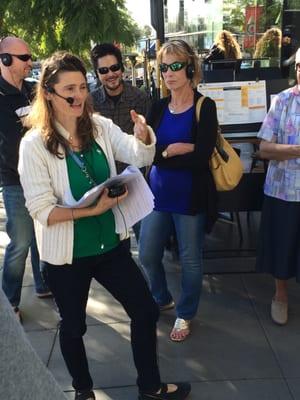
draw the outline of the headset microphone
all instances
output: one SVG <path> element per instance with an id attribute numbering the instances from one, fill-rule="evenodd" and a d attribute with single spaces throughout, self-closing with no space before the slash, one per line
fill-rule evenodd
<path id="1" fill-rule="evenodd" d="M 68 103 L 71 105 L 74 103 L 75 99 L 72 97 L 64 97 L 55 92 L 54 93 L 54 94 L 63 99 Z"/>
<path id="2" fill-rule="evenodd" d="M 49 87 L 45 87 L 48 92 L 51 93 L 52 93 L 65 100 L 65 101 L 71 105 L 74 103 L 75 99 L 72 97 L 64 97 L 57 93 L 54 89 L 55 88 Z"/>

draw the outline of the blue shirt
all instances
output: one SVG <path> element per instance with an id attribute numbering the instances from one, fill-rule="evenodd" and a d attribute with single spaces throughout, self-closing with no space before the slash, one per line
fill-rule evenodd
<path id="1" fill-rule="evenodd" d="M 170 169 L 159 167 L 154 165 L 151 169 L 149 180 L 151 189 L 155 198 L 155 210 L 183 214 L 189 214 L 190 205 L 192 190 L 192 171 L 185 169 Z M 187 143 L 192 143 L 191 131 L 194 112 L 194 105 L 184 113 L 172 114 L 167 107 L 156 133 L 158 145 L 167 145 L 178 142 Z"/>

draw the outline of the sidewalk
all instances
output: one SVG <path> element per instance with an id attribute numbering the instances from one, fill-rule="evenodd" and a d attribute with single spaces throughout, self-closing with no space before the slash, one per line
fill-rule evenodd
<path id="1" fill-rule="evenodd" d="M 269 311 L 273 288 L 271 280 L 268 276 L 245 273 L 226 273 L 216 274 L 211 272 L 230 270 L 246 271 L 253 268 L 254 257 L 228 258 L 224 251 L 224 258 L 205 260 L 205 274 L 202 298 L 197 317 L 193 322 L 191 336 L 183 343 L 174 343 L 169 340 L 168 335 L 174 320 L 174 311 L 169 311 L 162 314 L 158 326 L 160 365 L 163 381 L 188 380 L 192 382 L 192 393 L 189 400 L 300 400 L 300 295 L 299 286 L 294 282 L 290 282 L 290 320 L 286 327 L 275 326 L 270 320 Z M 85 338 L 91 373 L 93 377 L 97 400 L 136 400 L 135 374 L 129 340 L 129 319 L 121 308 L 103 288 L 93 283 L 91 289 L 87 312 L 88 329 Z M 35 298 L 31 270 L 29 264 L 26 269 L 21 307 L 24 320 L 24 328 L 33 346 L 71 400 L 74 396 L 69 376 L 60 353 L 57 331 L 58 315 L 52 300 L 42 300 Z M 180 273 L 179 266 L 167 252 L 165 257 L 171 290 L 176 300 L 179 293 L 179 285 Z M 4 232 L 4 212 L 0 203 L 0 265 L 2 265 L 3 252 L 7 238 Z M 236 234 L 236 228 L 219 222 L 215 230 L 228 230 L 225 236 L 230 246 Z M 208 239 L 207 247 L 211 249 L 218 239 L 215 233 Z"/>

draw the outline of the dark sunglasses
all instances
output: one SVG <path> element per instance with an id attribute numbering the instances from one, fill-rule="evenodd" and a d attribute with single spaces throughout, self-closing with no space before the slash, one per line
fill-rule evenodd
<path id="1" fill-rule="evenodd" d="M 178 71 L 184 68 L 187 64 L 186 62 L 180 62 L 176 61 L 171 64 L 162 63 L 159 65 L 160 71 L 164 73 L 167 72 L 168 68 L 169 68 L 174 72 Z"/>
<path id="2" fill-rule="evenodd" d="M 22 61 L 25 62 L 29 60 L 30 58 L 32 61 L 32 55 L 30 54 L 19 54 L 21 55 L 13 54 L 9 54 L 12 56 L 16 57 Z"/>
<path id="3" fill-rule="evenodd" d="M 119 63 L 115 64 L 114 64 L 109 67 L 102 67 L 98 68 L 98 71 L 101 75 L 106 74 L 110 71 L 115 72 L 119 71 L 121 68 L 121 64 Z"/>

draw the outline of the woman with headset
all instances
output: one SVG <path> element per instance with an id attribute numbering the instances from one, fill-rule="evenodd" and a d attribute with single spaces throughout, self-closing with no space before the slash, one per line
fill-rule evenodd
<path id="1" fill-rule="evenodd" d="M 165 384 L 161 382 L 157 359 L 156 328 L 158 309 L 143 277 L 123 240 L 126 236 L 126 230 L 119 235 L 115 232 L 114 208 L 126 197 L 127 193 L 112 197 L 105 188 L 94 205 L 82 208 L 61 208 L 70 192 L 77 201 L 91 188 L 116 174 L 115 159 L 141 167 L 151 163 L 155 150 L 155 136 L 142 117 L 131 110 L 131 116 L 134 123 L 134 135 L 127 135 L 109 119 L 93 114 L 88 99 L 86 71 L 81 60 L 70 53 L 58 52 L 44 62 L 40 81 L 37 87 L 37 95 L 27 121 L 28 125 L 32 128 L 21 142 L 19 170 L 27 206 L 34 220 L 39 250 L 44 272 L 58 307 L 61 318 L 59 338 L 62 354 L 73 381 L 75 400 L 94 400 L 95 396 L 83 340 L 86 329 L 86 306 L 92 277 L 104 287 L 121 303 L 131 320 L 131 343 L 135 365 L 138 373 L 139 399 L 183 400 L 191 390 L 188 383 Z"/>
<path id="2" fill-rule="evenodd" d="M 202 253 L 205 231 L 210 231 L 216 218 L 216 189 L 209 167 L 209 160 L 216 143 L 218 125 L 215 103 L 209 98 L 204 99 L 198 124 L 195 111 L 197 101 L 202 96 L 195 88 L 200 79 L 200 70 L 197 56 L 189 45 L 181 40 L 173 40 L 164 44 L 157 55 L 162 77 L 171 95 L 154 103 L 150 111 L 147 122 L 154 130 L 157 137 L 156 152 L 153 164 L 149 174 L 149 183 L 155 197 L 155 207 L 153 212 L 143 220 L 141 230 L 139 253 L 141 263 L 149 279 L 152 294 L 161 311 L 174 308 L 175 300 L 169 290 L 162 261 L 165 245 L 174 225 L 178 242 L 182 272 L 181 283 L 181 293 L 176 302 L 176 320 L 169 338 L 174 341 L 183 341 L 190 334 L 190 322 L 196 316 L 201 293 L 203 268 Z"/>

